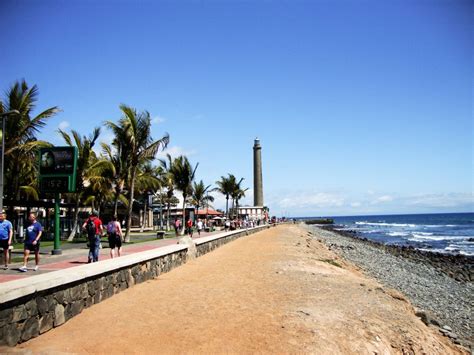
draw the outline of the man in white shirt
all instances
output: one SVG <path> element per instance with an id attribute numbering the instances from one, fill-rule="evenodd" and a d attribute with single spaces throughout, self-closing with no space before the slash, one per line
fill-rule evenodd
<path id="1" fill-rule="evenodd" d="M 198 218 L 198 221 L 196 225 L 197 227 L 198 234 L 200 237 L 200 234 L 203 228 L 203 223 L 200 218 L 199 220 Z"/>

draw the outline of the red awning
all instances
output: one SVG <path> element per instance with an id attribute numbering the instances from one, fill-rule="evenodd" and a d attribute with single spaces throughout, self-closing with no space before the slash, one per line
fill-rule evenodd
<path id="1" fill-rule="evenodd" d="M 224 213 L 211 209 L 199 209 L 197 215 L 205 215 L 207 214 L 209 216 L 222 216 Z"/>

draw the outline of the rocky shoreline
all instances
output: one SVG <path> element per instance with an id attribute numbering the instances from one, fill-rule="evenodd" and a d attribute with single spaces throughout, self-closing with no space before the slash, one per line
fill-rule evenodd
<path id="1" fill-rule="evenodd" d="M 473 258 L 462 256 L 423 252 L 412 248 L 382 245 L 366 239 L 357 238 L 354 234 L 346 231 L 334 231 L 327 227 L 307 227 L 318 240 L 326 244 L 330 249 L 359 267 L 382 283 L 402 292 L 417 309 L 416 314 L 428 325 L 439 327 L 440 333 L 450 338 L 455 343 L 474 349 L 474 335 L 472 311 L 474 305 Z"/>
<path id="2" fill-rule="evenodd" d="M 474 256 L 457 255 L 426 251 L 417 249 L 411 246 L 403 246 L 387 245 L 376 242 L 363 237 L 359 237 L 356 231 L 348 230 L 340 230 L 336 229 L 336 226 L 325 226 L 324 229 L 334 232 L 340 235 L 355 238 L 376 248 L 381 249 L 393 255 L 403 257 L 412 261 L 429 264 L 440 271 L 460 282 L 474 282 Z"/>

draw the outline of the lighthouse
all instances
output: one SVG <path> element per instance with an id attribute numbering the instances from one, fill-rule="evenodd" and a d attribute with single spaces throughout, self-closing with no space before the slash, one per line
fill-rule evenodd
<path id="1" fill-rule="evenodd" d="M 262 159 L 261 154 L 262 148 L 260 144 L 260 141 L 257 137 L 254 142 L 253 151 L 253 157 L 254 189 L 254 206 L 262 207 L 264 206 L 263 191 L 262 167 Z"/>

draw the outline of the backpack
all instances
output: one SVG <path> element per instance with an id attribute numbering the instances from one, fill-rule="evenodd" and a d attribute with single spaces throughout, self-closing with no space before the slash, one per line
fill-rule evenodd
<path id="1" fill-rule="evenodd" d="M 116 234 L 117 232 L 117 225 L 116 227 L 117 222 L 112 221 L 110 222 L 109 222 L 107 226 L 107 230 L 108 234 L 112 236 Z"/>
<path id="2" fill-rule="evenodd" d="M 96 233 L 96 227 L 94 221 L 90 218 L 89 218 L 86 224 L 86 230 L 88 237 L 93 238 L 91 237 L 95 237 Z"/>

